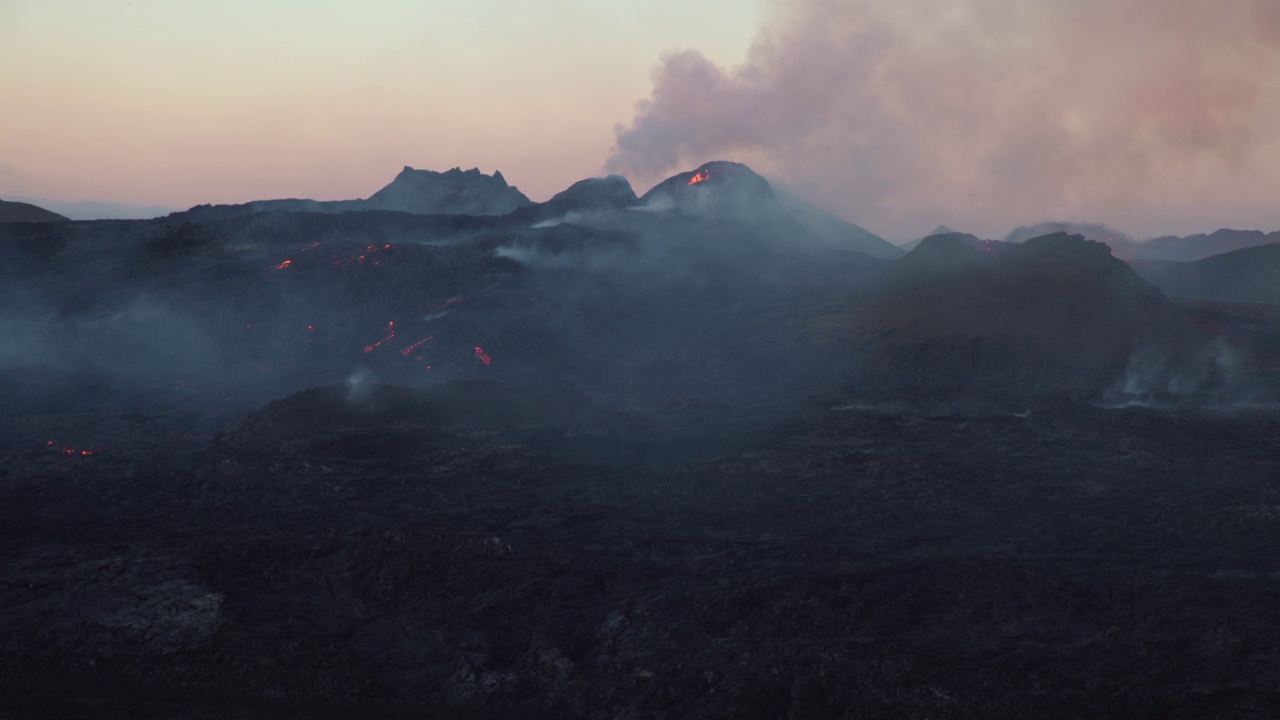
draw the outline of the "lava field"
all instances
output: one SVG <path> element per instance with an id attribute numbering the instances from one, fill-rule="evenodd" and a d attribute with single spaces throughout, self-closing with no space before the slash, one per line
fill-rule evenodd
<path id="1" fill-rule="evenodd" d="M 1167 295 L 1102 245 L 1061 232 L 1010 244 L 953 233 L 928 238 L 908 254 L 873 244 L 862 230 L 786 204 L 746 166 L 717 162 L 674 177 L 641 199 L 614 179 L 581 184 L 546 204 L 523 204 L 500 182 L 501 213 L 420 214 L 364 205 L 207 206 L 150 220 L 0 224 L 0 718 L 884 718 L 1272 718 L 1280 704 L 1280 318 L 1273 306 Z"/>

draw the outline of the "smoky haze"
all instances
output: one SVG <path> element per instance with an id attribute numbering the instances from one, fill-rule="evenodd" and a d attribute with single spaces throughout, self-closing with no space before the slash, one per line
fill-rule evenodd
<path id="1" fill-rule="evenodd" d="M 1278 226 L 1280 221 L 1269 200 L 1280 188 L 1274 174 L 1280 151 L 1280 5 L 1268 0 L 1044 0 L 967 0 L 945 3 L 917 0 L 898 2 L 800 0 L 769 3 L 759 33 L 740 66 L 719 68 L 694 49 L 668 54 L 653 71 L 653 89 L 629 124 L 616 126 L 616 147 L 606 167 L 641 182 L 717 157 L 735 157 L 881 235 L 898 238 L 922 235 L 940 222 L 989 236 L 1002 236 L 1011 226 L 1049 219 L 1103 220 L 1141 235 L 1195 231 L 1227 225 Z"/>

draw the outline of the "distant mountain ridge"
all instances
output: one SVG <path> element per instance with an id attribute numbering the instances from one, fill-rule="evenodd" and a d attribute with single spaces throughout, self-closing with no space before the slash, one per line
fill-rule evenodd
<path id="1" fill-rule="evenodd" d="M 1145 241 L 1141 245 L 1141 253 L 1135 257 L 1141 258 L 1180 261 L 1194 261 L 1237 250 L 1280 242 L 1280 231 L 1266 233 L 1256 230 L 1220 229 L 1208 234 L 1199 234 L 1182 237 L 1172 236 L 1164 236 Z"/>
<path id="2" fill-rule="evenodd" d="M 1003 239 L 1007 242 L 1019 243 L 1031 238 L 1058 232 L 1065 232 L 1108 245 L 1116 256 L 1125 260 L 1157 260 L 1192 261 L 1248 247 L 1280 242 L 1280 231 L 1272 232 L 1220 229 L 1212 233 L 1183 236 L 1163 236 L 1140 242 L 1121 232 L 1100 224 L 1060 222 L 1046 222 L 1016 228 Z"/>
<path id="3" fill-rule="evenodd" d="M 1130 262 L 1137 273 L 1169 296 L 1196 300 L 1280 304 L 1280 241 L 1269 244 L 1245 248 L 1190 262 L 1181 262 L 1162 260 L 1141 260 Z"/>
<path id="4" fill-rule="evenodd" d="M 263 200 L 234 205 L 199 205 L 183 213 L 190 217 L 204 219 L 233 216 L 259 212 L 297 212 L 334 213 L 369 210 L 386 210 L 428 215 L 504 215 L 534 203 L 514 186 L 509 186 L 499 170 L 488 176 L 476 168 L 464 171 L 456 167 L 444 172 L 419 170 L 406 165 L 393 181 L 366 199 L 323 201 L 304 199 Z"/>

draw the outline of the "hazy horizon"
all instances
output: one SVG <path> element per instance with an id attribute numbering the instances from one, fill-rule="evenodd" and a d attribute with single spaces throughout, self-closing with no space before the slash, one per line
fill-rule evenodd
<path id="1" fill-rule="evenodd" d="M 739 160 L 828 210 L 898 243 L 942 224 L 991 238 L 1042 221 L 1103 223 L 1136 237 L 1209 232 L 1221 228 L 1280 230 L 1280 77 L 1280 5 L 1262 0 L 1228 0 L 1210 6 L 1190 0 L 1049 0 L 1033 5 L 1011 0 L 965 0 L 941 10 L 928 0 L 886 4 L 858 1 L 627 0 L 606 6 L 563 0 L 535 7 L 501 0 L 465 4 L 372 2 L 358 7 L 287 2 L 180 7 L 154 0 L 127 3 L 0 1 L 0 72 L 10 101 L 0 121 L 0 196 L 171 208 L 292 197 L 332 200 L 368 197 L 404 167 L 496 171 L 536 202 L 583 178 L 621 171 L 641 193 L 664 177 L 714 159 Z"/>

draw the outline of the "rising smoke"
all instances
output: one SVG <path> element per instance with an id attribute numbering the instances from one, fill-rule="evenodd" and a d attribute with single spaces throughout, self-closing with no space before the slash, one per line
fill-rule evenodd
<path id="1" fill-rule="evenodd" d="M 616 147 L 607 168 L 643 181 L 720 156 L 741 160 L 862 224 L 891 237 L 921 234 L 939 222 L 998 237 L 1013 225 L 1051 219 L 1100 219 L 1150 233 L 1218 223 L 1277 224 L 1269 199 L 1280 187 L 1263 170 L 1280 160 L 1280 7 L 1274 0 L 987 0 L 874 2 L 870 0 L 773 0 L 745 61 L 733 68 L 719 68 L 695 50 L 667 54 L 653 73 L 653 90 L 629 125 L 616 127 Z"/>

